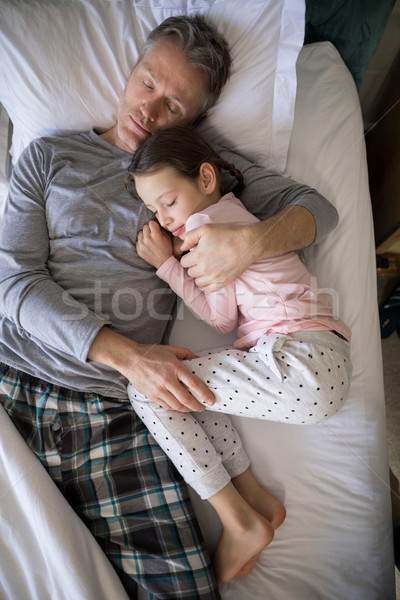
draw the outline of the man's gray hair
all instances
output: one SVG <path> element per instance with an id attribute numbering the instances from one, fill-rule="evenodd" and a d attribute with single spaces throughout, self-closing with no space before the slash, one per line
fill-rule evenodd
<path id="1" fill-rule="evenodd" d="M 139 55 L 138 62 L 153 48 L 155 44 L 169 36 L 175 36 L 179 47 L 183 52 L 189 64 L 202 70 L 208 75 L 209 88 L 207 96 L 202 103 L 199 109 L 198 117 L 216 103 L 225 84 L 229 77 L 231 68 L 231 58 L 229 48 L 227 43 L 214 26 L 210 25 L 202 15 L 198 14 L 193 16 L 180 16 L 167 18 L 150 33 Z"/>

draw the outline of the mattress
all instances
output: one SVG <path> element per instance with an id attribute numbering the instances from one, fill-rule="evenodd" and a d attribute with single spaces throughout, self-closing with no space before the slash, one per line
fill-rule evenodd
<path id="1" fill-rule="evenodd" d="M 254 473 L 266 489 L 281 498 L 287 509 L 287 519 L 248 577 L 234 580 L 221 591 L 223 600 L 391 600 L 395 598 L 390 496 L 381 352 L 378 322 L 373 232 L 362 121 L 356 88 L 351 76 L 337 52 L 328 41 L 303 47 L 297 62 L 297 92 L 293 125 L 285 174 L 318 189 L 337 207 L 340 218 L 338 227 L 325 241 L 305 252 L 305 260 L 323 288 L 331 297 L 340 316 L 352 329 L 352 358 L 354 371 L 349 396 L 342 410 L 335 416 L 320 425 L 300 426 L 233 417 L 251 460 Z M 94 539 L 66 502 L 35 457 L 31 453 L 5 413 L 1 409 L 0 464 L 0 597 L 8 599 L 39 600 L 122 600 L 127 597 L 113 570 Z M 181 306 L 171 334 L 171 343 L 190 347 L 194 351 L 221 346 L 233 338 L 218 335 Z M 218 538 L 219 523 L 210 506 L 193 495 L 193 501 L 206 542 L 212 552 Z"/>

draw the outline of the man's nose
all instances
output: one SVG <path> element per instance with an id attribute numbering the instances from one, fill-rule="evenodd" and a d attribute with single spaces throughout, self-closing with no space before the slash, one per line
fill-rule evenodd
<path id="1" fill-rule="evenodd" d="M 148 100 L 142 103 L 141 110 L 142 114 L 146 120 L 150 122 L 154 122 L 157 120 L 159 112 L 159 102 L 155 99 L 151 99 L 153 100 Z"/>

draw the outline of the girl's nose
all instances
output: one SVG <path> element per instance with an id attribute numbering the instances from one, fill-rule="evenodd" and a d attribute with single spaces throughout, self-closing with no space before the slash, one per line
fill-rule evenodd
<path id="1" fill-rule="evenodd" d="M 167 228 L 168 226 L 172 221 L 170 217 L 168 215 L 161 211 L 158 211 L 158 219 L 162 227 Z"/>

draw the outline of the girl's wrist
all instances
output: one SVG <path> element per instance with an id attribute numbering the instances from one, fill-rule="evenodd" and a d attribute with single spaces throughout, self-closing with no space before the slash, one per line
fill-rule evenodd
<path id="1" fill-rule="evenodd" d="M 158 272 L 163 270 L 167 265 L 171 259 L 178 260 L 174 255 L 170 255 L 169 257 L 160 264 L 157 268 L 157 275 L 158 273 Z"/>
<path id="2" fill-rule="evenodd" d="M 161 257 L 155 261 L 154 260 L 153 265 L 157 270 L 174 255 L 172 253 L 167 256 L 166 254 L 165 257 Z"/>

